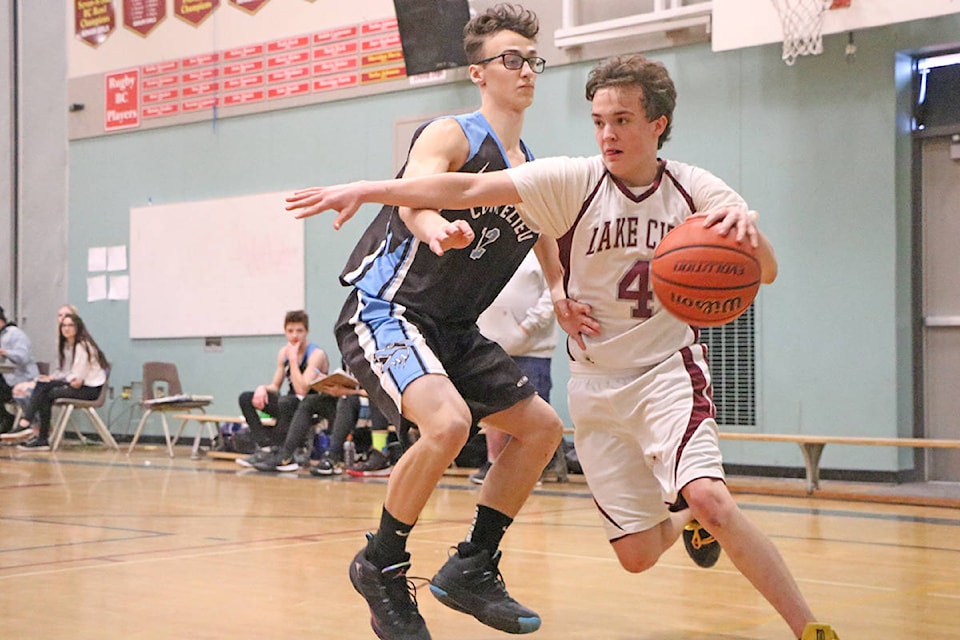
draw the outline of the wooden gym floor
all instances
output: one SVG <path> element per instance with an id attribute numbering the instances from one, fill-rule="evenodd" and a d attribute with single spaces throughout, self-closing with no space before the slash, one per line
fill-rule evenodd
<path id="1" fill-rule="evenodd" d="M 160 448 L 141 448 L 130 457 L 95 447 L 68 447 L 54 454 L 26 453 L 4 446 L 0 458 L 0 638 L 87 639 L 372 638 L 366 607 L 347 580 L 347 564 L 363 543 L 363 534 L 378 521 L 385 480 L 272 475 L 242 470 L 230 461 L 190 460 L 187 446 L 171 461 Z M 532 496 L 504 540 L 502 569 L 512 596 L 540 612 L 544 625 L 532 638 L 543 640 L 787 640 L 790 630 L 723 556 L 712 570 L 696 568 L 678 543 L 651 572 L 633 576 L 620 569 L 604 538 L 585 484 L 545 482 Z M 960 512 L 955 508 L 743 493 L 745 480 L 734 485 L 740 506 L 775 540 L 817 615 L 835 626 L 844 640 L 960 639 Z M 438 488 L 409 541 L 414 562 L 410 575 L 431 577 L 466 531 L 478 488 L 452 474 Z M 507 637 L 437 603 L 421 581 L 418 601 L 435 640 L 476 640 Z"/>

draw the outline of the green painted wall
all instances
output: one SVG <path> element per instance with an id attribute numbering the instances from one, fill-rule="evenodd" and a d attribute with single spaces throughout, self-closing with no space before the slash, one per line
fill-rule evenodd
<path id="1" fill-rule="evenodd" d="M 803 58 L 792 68 L 781 63 L 777 45 L 716 54 L 701 45 L 650 53 L 669 67 L 680 92 L 673 136 L 662 155 L 704 166 L 738 189 L 761 215 L 761 226 L 775 245 L 781 266 L 779 279 L 758 298 L 760 431 L 892 436 L 912 434 L 912 391 L 909 220 L 909 145 L 896 127 L 903 89 L 894 81 L 897 52 L 955 41 L 960 30 L 959 15 L 858 32 L 856 60 L 844 61 L 845 34 L 826 37 L 823 56 Z M 477 97 L 473 86 L 464 82 L 201 124 L 77 141 L 70 146 L 70 300 L 83 300 L 87 247 L 128 243 L 128 211 L 131 206 L 272 191 L 365 178 L 386 178 L 392 171 L 392 131 L 394 120 L 474 107 Z M 122 301 L 82 305 L 81 311 L 115 363 L 114 386 L 139 379 L 141 363 L 152 358 L 177 362 L 187 390 L 217 396 L 213 411 L 236 413 L 236 395 L 269 377 L 281 338 L 225 338 L 222 353 L 204 353 L 201 339 L 132 341 L 127 337 L 128 305 Z M 539 80 L 536 105 L 528 112 L 525 137 L 538 156 L 593 154 L 595 147 L 583 85 L 590 63 L 551 68 Z M 331 328 L 345 294 L 335 277 L 363 226 L 357 219 L 341 232 L 334 232 L 327 217 L 307 220 L 307 307 L 312 319 L 312 338 L 339 361 Z M 909 467 L 911 453 L 875 448 L 832 448 L 825 452 L 823 467 L 891 471 Z M 728 463 L 797 466 L 802 462 L 794 446 L 724 443 Z M 555 405 L 569 425 L 565 396 L 566 366 L 560 351 L 555 361 Z M 123 416 L 128 406 L 117 400 L 110 415 Z M 236 305 L 257 304 L 253 293 Z M 121 418 L 114 431 L 130 430 Z M 263 215 L 285 215 L 279 208 Z"/>

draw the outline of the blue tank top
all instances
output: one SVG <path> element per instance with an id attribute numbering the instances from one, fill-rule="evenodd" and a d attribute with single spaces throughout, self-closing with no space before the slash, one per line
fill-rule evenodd
<path id="1" fill-rule="evenodd" d="M 442 257 L 435 256 L 428 245 L 417 240 L 403 222 L 394 206 L 384 206 L 366 230 L 351 255 L 341 275 L 342 285 L 356 287 L 368 295 L 402 305 L 414 312 L 446 323 L 474 323 L 481 312 L 489 306 L 509 280 L 539 236 L 522 221 L 513 204 L 499 207 L 479 207 L 467 210 L 440 210 L 446 220 L 466 220 L 475 232 L 474 245 L 463 249 L 447 251 Z M 486 119 L 479 111 L 455 117 L 470 143 L 469 157 L 459 172 L 479 173 L 505 169 L 510 166 L 504 149 Z M 527 161 L 533 160 L 533 156 L 521 140 L 521 146 Z M 411 146 L 426 126 L 429 122 L 420 126 L 414 134 Z"/>
<path id="2" fill-rule="evenodd" d="M 311 354 L 314 351 L 320 347 L 314 343 L 308 343 L 301 359 L 298 365 L 300 372 L 304 374 Z M 284 376 L 287 382 L 288 388 L 288 394 L 295 394 L 295 393 L 290 376 L 290 364 L 289 360 L 285 360 L 284 365 Z M 312 380 L 320 375 L 315 376 L 307 376 L 307 380 Z M 316 392 L 312 389 L 307 393 L 314 393 Z"/>

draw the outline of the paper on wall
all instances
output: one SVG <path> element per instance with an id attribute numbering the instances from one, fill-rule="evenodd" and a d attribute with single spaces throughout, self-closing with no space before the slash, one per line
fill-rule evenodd
<path id="1" fill-rule="evenodd" d="M 107 295 L 107 281 L 105 275 L 87 277 L 87 301 L 90 302 L 102 300 L 106 299 Z"/>
<path id="2" fill-rule="evenodd" d="M 109 275 L 109 281 L 108 298 L 111 300 L 129 300 L 129 275 Z"/>
<path id="3" fill-rule="evenodd" d="M 106 271 L 123 271 L 127 270 L 127 266 L 126 245 L 110 246 L 106 248 L 107 255 L 106 258 Z"/>
<path id="4" fill-rule="evenodd" d="M 88 250 L 88 272 L 107 271 L 107 247 L 90 247 Z"/>

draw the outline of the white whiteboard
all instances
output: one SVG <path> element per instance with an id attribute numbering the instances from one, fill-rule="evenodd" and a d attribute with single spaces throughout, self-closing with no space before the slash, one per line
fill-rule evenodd
<path id="1" fill-rule="evenodd" d="M 132 208 L 130 214 L 130 338 L 165 338 L 281 334 L 286 311 L 304 308 L 305 292 L 303 223 L 284 210 L 284 192 L 249 196 Z"/>

